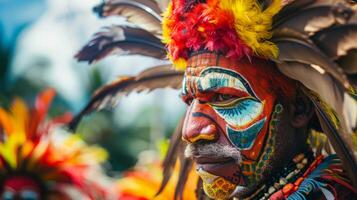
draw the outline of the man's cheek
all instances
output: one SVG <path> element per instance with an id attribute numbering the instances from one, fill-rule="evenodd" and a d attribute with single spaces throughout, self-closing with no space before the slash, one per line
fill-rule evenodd
<path id="1" fill-rule="evenodd" d="M 261 120 L 245 129 L 240 130 L 236 130 L 232 129 L 228 126 L 227 129 L 227 133 L 228 137 L 234 146 L 240 150 L 250 150 L 255 142 L 256 139 L 258 135 L 264 126 L 266 121 L 266 118 L 261 119 Z"/>
<path id="2" fill-rule="evenodd" d="M 250 149 L 242 150 L 242 154 L 249 159 L 257 161 L 259 158 L 261 154 L 264 147 L 265 141 L 268 136 L 267 135 L 269 131 L 271 117 L 274 107 L 275 98 L 273 96 L 269 96 L 263 101 L 265 102 L 263 111 L 259 119 L 265 119 L 264 125 L 256 136 L 255 140 Z"/>
<path id="3" fill-rule="evenodd" d="M 263 128 L 267 120 L 267 119 L 263 113 L 265 102 L 262 102 L 249 98 L 246 99 L 238 100 L 236 104 L 232 106 L 226 107 L 212 106 L 214 110 L 219 117 L 225 121 L 225 132 L 231 143 L 233 145 L 240 150 L 247 150 L 251 149 L 254 143 L 257 136 Z"/>

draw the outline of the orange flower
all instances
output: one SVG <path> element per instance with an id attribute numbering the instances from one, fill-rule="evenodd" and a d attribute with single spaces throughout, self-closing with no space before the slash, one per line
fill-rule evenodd
<path id="1" fill-rule="evenodd" d="M 117 185 L 119 189 L 121 194 L 119 198 L 121 200 L 146 200 L 150 199 L 159 200 L 169 200 L 174 199 L 175 190 L 178 179 L 180 162 L 177 161 L 171 178 L 163 191 L 159 195 L 155 196 L 158 191 L 160 187 L 163 176 L 162 175 L 162 169 L 160 163 L 153 163 L 149 165 L 141 167 L 133 171 L 127 172 L 124 177 L 117 181 Z M 183 197 L 184 200 L 196 200 L 196 190 L 198 179 L 198 175 L 193 169 L 189 174 L 185 187 Z"/>
<path id="2" fill-rule="evenodd" d="M 54 196 L 66 197 L 66 199 L 77 199 L 79 194 L 85 199 L 107 199 L 110 195 L 105 184 L 106 179 L 101 170 L 100 164 L 106 160 L 107 154 L 103 149 L 87 145 L 82 141 L 78 135 L 68 133 L 63 130 L 59 129 L 59 125 L 69 122 L 72 118 L 71 114 L 66 114 L 45 123 L 46 115 L 52 100 L 55 95 L 55 91 L 50 89 L 43 92 L 37 97 L 34 108 L 29 109 L 21 99 L 15 99 L 9 112 L 0 107 L 0 133 L 3 139 L 0 143 L 0 180 L 5 180 L 20 176 L 30 174 L 29 178 L 36 177 L 36 180 L 41 182 L 41 190 L 49 192 L 44 196 L 54 198 Z M 72 196 L 75 190 L 76 197 Z"/>

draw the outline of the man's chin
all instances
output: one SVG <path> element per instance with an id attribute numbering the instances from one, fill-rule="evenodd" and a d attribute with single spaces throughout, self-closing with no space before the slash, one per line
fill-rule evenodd
<path id="1" fill-rule="evenodd" d="M 232 194 L 235 190 L 237 186 L 229 181 L 221 177 L 211 174 L 210 173 L 205 171 L 201 168 L 200 167 L 197 171 L 203 182 L 203 188 L 207 196 L 213 199 L 221 200 L 228 199 L 230 198 Z"/>

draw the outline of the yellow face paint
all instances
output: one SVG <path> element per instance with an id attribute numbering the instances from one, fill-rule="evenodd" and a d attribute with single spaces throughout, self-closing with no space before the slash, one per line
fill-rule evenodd
<path id="1" fill-rule="evenodd" d="M 209 173 L 200 168 L 199 170 L 198 168 L 198 174 L 201 178 L 203 182 L 203 188 L 205 192 L 210 198 L 218 200 L 222 200 L 227 199 L 229 198 L 236 187 L 236 185 L 230 182 L 223 178 Z"/>

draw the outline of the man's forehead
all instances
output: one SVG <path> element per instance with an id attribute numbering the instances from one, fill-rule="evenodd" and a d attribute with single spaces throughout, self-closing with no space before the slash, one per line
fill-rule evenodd
<path id="1" fill-rule="evenodd" d="M 233 70 L 237 67 L 237 62 L 236 60 L 228 59 L 220 55 L 215 54 L 211 53 L 205 53 L 197 55 L 196 55 L 190 58 L 188 62 L 188 65 L 186 70 L 186 74 L 190 76 L 196 76 L 198 75 L 207 68 L 214 66 L 215 66 L 228 69 Z"/>

